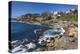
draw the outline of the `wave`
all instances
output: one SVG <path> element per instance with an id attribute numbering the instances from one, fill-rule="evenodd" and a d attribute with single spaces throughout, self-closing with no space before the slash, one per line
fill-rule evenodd
<path id="1" fill-rule="evenodd" d="M 13 27 L 12 28 L 13 35 L 15 33 L 15 35 L 12 37 L 13 40 L 13 37 L 14 37 L 14 39 L 16 38 L 19 38 L 19 39 L 15 40 L 14 41 L 11 41 L 11 47 L 12 47 L 12 49 L 11 52 L 15 53 L 15 52 L 28 52 L 28 51 L 31 51 L 34 50 L 35 52 L 36 48 L 40 48 L 37 46 L 40 45 L 43 40 L 45 41 L 47 40 L 47 38 L 53 37 L 54 39 L 55 37 L 60 37 L 60 36 L 63 36 L 65 31 L 66 31 L 61 27 L 60 28 L 55 28 L 53 27 L 53 28 L 49 28 L 49 27 L 41 26 L 41 25 L 31 25 L 31 24 L 27 24 L 27 23 L 19 23 L 20 22 L 14 21 L 14 22 L 17 22 L 17 23 L 14 23 L 12 24 Z M 23 39 L 20 39 L 20 35 L 21 35 L 21 38 L 23 37 Z M 31 34 L 27 36 L 26 34 Z M 23 34 L 26 35 L 26 36 L 23 36 Z M 14 32 L 14 28 L 16 28 Z M 30 39 L 33 41 L 30 41 Z M 18 31 L 16 31 L 17 29 Z M 16 35 L 16 33 L 18 34 Z M 30 38 L 30 39 L 27 38 Z M 28 30 L 26 31 L 26 30 Z M 18 31 L 20 31 L 18 32 Z M 33 34 L 33 33 L 35 33 Z M 32 36 L 32 35 L 34 35 Z M 35 40 L 35 39 L 37 39 Z M 23 28 L 23 29 L 22 29 Z M 26 32 L 26 33 L 25 33 Z M 31 32 L 32 32 L 32 33 Z M 19 35 L 18 35 L 19 34 Z M 22 35 L 21 35 L 22 34 Z M 18 37 L 19 36 L 19 37 Z M 31 38 L 30 37 L 31 37 Z M 36 41 L 36 42 L 35 42 Z M 38 44 L 38 45 L 37 44 Z"/>
<path id="2" fill-rule="evenodd" d="M 44 32 L 43 31 L 43 36 L 40 37 L 42 38 L 40 38 L 38 43 L 41 44 L 42 41 L 47 41 L 47 38 L 51 38 L 52 36 L 52 38 L 59 37 L 63 36 L 63 35 L 65 31 L 63 28 L 51 28 L 53 29 L 49 29 Z"/>
<path id="3" fill-rule="evenodd" d="M 15 52 L 28 52 L 30 50 L 31 52 L 31 49 L 34 49 L 35 52 L 35 49 L 37 46 L 35 42 L 31 42 L 27 39 L 22 39 L 24 40 L 16 40 L 11 42 L 11 43 L 13 47 L 14 48 L 10 51 L 14 53 Z M 48 39 L 46 38 L 54 37 L 55 39 L 56 36 L 60 36 L 64 34 L 65 30 L 62 28 L 53 28 L 51 29 L 45 30 L 42 34 L 42 36 L 38 36 L 38 33 L 39 35 L 42 31 L 42 29 L 35 29 L 34 32 L 38 37 L 37 42 L 38 44 L 42 44 L 40 43 L 44 40 L 45 41 Z M 39 47 L 38 46 L 38 48 L 39 48 Z"/>

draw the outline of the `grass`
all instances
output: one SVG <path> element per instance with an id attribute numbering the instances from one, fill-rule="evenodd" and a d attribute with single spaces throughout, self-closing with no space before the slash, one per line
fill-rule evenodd
<path id="1" fill-rule="evenodd" d="M 66 14 L 58 18 L 59 20 L 68 21 L 78 21 L 78 14 Z"/>

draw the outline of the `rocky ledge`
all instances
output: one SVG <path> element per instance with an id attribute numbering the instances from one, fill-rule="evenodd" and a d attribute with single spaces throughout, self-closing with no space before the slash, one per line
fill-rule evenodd
<path id="1" fill-rule="evenodd" d="M 78 47 L 78 27 L 73 23 L 67 22 L 70 24 L 68 24 L 65 23 L 61 25 L 65 25 L 67 26 L 63 26 L 65 31 L 64 35 L 60 37 L 58 37 L 52 38 L 54 37 L 47 38 L 47 40 L 46 41 L 42 41 L 41 45 L 42 45 L 41 51 L 45 51 L 48 50 L 46 51 L 53 50 L 60 50 L 73 49 L 77 49 Z"/>
<path id="2" fill-rule="evenodd" d="M 78 27 L 77 27 L 77 24 L 75 24 L 71 22 L 66 22 L 64 23 L 64 21 L 61 26 L 64 28 L 61 30 L 60 31 L 62 31 L 63 34 L 61 35 L 61 33 L 57 33 L 58 35 L 53 35 L 52 36 L 50 34 L 52 34 L 52 33 L 49 34 L 47 33 L 48 35 L 47 37 L 44 35 L 45 34 L 45 32 L 51 31 L 53 29 L 47 30 L 43 33 L 44 36 L 42 36 L 38 39 L 38 43 L 30 42 L 26 38 L 21 41 L 14 41 L 14 42 L 12 42 L 12 45 L 15 46 L 13 47 L 13 50 L 10 51 L 14 53 L 14 52 L 32 52 L 32 51 L 38 52 L 38 51 L 67 50 L 67 49 L 77 49 L 78 48 Z M 57 28 L 58 26 L 57 25 L 55 26 Z M 64 25 L 66 25 L 65 27 Z M 57 30 L 55 32 L 57 32 Z M 59 32 L 59 29 L 58 32 Z M 65 29 L 63 30 L 63 29 Z M 60 23 L 61 24 L 61 23 Z M 56 26 L 57 26 L 57 27 Z M 60 26 L 59 26 L 60 27 Z"/>

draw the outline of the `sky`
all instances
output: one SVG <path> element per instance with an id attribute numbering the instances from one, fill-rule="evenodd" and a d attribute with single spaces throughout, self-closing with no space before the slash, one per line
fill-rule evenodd
<path id="1" fill-rule="evenodd" d="M 39 13 L 53 11 L 59 11 L 57 12 L 61 11 L 65 11 L 69 9 L 76 8 L 79 6 L 75 5 L 70 5 L 62 4 L 58 4 L 52 3 L 54 4 L 46 3 L 40 3 L 26 2 L 22 2 L 16 1 L 12 1 L 11 4 L 11 18 L 15 18 L 21 15 L 23 15 L 29 13 Z"/>

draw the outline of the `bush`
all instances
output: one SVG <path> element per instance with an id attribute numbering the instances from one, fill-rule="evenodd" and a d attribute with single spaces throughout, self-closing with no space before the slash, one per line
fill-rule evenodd
<path id="1" fill-rule="evenodd" d="M 64 21 L 66 20 L 69 21 L 78 21 L 78 14 L 66 14 L 62 16 L 57 19 L 62 20 Z"/>

